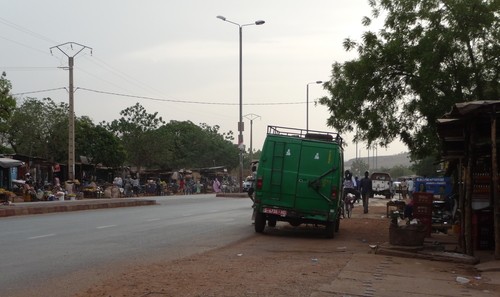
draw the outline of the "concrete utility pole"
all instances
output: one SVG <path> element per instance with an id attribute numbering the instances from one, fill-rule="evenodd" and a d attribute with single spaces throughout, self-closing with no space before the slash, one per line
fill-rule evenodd
<path id="1" fill-rule="evenodd" d="M 50 53 L 55 48 L 62 52 L 66 56 L 68 57 L 69 81 L 69 121 L 68 128 L 69 132 L 68 139 L 68 180 L 74 180 L 75 176 L 75 147 L 74 114 L 74 96 L 73 75 L 74 57 L 78 54 L 85 49 L 89 49 L 92 56 L 92 48 L 73 42 L 68 42 L 50 48 Z M 69 55 L 63 48 L 65 46 L 70 46 L 73 51 L 73 44 L 79 47 L 73 55 Z"/>
<path id="2" fill-rule="evenodd" d="M 250 120 L 250 162 L 254 161 L 253 160 L 253 122 L 254 119 L 261 118 L 260 116 L 252 113 L 244 116 L 246 118 Z"/>

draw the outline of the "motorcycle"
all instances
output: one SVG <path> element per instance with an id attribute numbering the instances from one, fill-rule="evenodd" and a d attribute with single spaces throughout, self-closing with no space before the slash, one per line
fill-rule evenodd
<path id="1" fill-rule="evenodd" d="M 352 193 L 348 193 L 345 195 L 344 202 L 344 212 L 343 214 L 344 218 L 350 218 L 352 214 L 352 211 L 354 207 L 354 204 L 356 200 L 356 195 Z"/>

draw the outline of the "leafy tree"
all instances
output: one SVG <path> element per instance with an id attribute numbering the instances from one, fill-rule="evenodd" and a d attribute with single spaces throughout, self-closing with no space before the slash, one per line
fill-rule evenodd
<path id="1" fill-rule="evenodd" d="M 152 113 L 148 113 L 143 106 L 138 103 L 125 109 L 120 112 L 121 118 L 113 121 L 110 123 L 101 123 L 116 135 L 121 138 L 124 147 L 127 153 L 127 161 L 136 166 L 140 169 L 144 165 L 153 163 L 157 152 L 152 151 L 155 140 L 153 131 L 157 129 L 160 125 L 165 124 L 161 117 L 158 117 L 158 112 Z"/>
<path id="2" fill-rule="evenodd" d="M 16 153 L 50 159 L 54 161 L 61 161 L 67 159 L 68 133 L 68 105 L 63 103 L 57 104 L 50 98 L 45 98 L 41 100 L 34 98 L 27 98 L 19 107 L 15 109 L 7 124 L 7 128 L 6 137 L 9 144 Z"/>
<path id="3" fill-rule="evenodd" d="M 368 31 L 363 34 L 361 43 L 350 39 L 345 39 L 344 46 L 347 51 L 356 50 L 359 54 L 359 58 L 343 63 L 333 63 L 331 80 L 324 85 L 331 96 L 321 98 L 320 103 L 329 107 L 331 116 L 326 123 L 342 132 L 350 132 L 357 128 L 356 141 L 365 141 L 385 146 L 397 138 L 406 144 L 415 159 L 438 153 L 439 147 L 436 130 L 436 120 L 449 110 L 454 103 L 475 100 L 498 100 L 500 92 L 499 85 L 500 63 L 500 20 L 498 16 L 500 1 L 484 0 L 452 1 L 436 0 L 369 0 L 375 18 L 385 16 L 384 28 L 377 33 Z M 371 24 L 371 18 L 365 17 L 362 23 L 367 26 Z"/>
<path id="4" fill-rule="evenodd" d="M 104 127 L 99 125 L 96 126 L 89 117 L 84 116 L 75 120 L 75 142 L 76 154 L 82 156 L 86 156 L 92 164 L 103 164 L 104 166 L 115 167 L 122 166 L 126 156 L 125 151 L 119 139 Z"/>
<path id="5" fill-rule="evenodd" d="M 402 176 L 406 176 L 411 175 L 413 174 L 411 170 L 406 166 L 400 165 L 396 165 L 398 166 L 395 166 L 388 171 L 392 178 L 394 179 Z"/>
<path id="6" fill-rule="evenodd" d="M 436 164 L 435 159 L 432 157 L 426 157 L 414 163 L 411 168 L 415 171 L 416 175 L 428 177 L 436 176 L 436 174 L 439 168 L 439 164 Z"/>
<path id="7" fill-rule="evenodd" d="M 10 81 L 6 79 L 6 73 L 2 72 L 0 79 L 0 141 L 1 139 L 0 146 L 0 153 L 5 153 L 10 152 L 9 148 L 4 146 L 7 144 L 5 140 L 5 134 L 8 129 L 8 122 L 16 106 L 16 102 L 14 98 L 10 94 L 12 87 Z"/>

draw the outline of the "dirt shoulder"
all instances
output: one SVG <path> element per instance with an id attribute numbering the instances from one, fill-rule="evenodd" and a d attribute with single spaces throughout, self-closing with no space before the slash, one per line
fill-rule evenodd
<path id="1" fill-rule="evenodd" d="M 294 228 L 287 224 L 279 222 L 276 228 L 266 227 L 265 234 L 255 234 L 246 239 L 221 248 L 173 261 L 157 261 L 147 264 L 134 265 L 123 271 L 108 275 L 93 286 L 79 292 L 76 297 L 104 296 L 108 297 L 167 296 L 339 296 L 349 295 L 358 296 L 373 296 L 375 290 L 385 296 L 399 296 L 421 290 L 428 296 L 457 296 L 455 295 L 435 295 L 431 292 L 441 292 L 442 287 L 446 286 L 451 294 L 466 292 L 475 296 L 495 296 L 499 288 L 485 286 L 476 281 L 466 285 L 457 284 L 454 280 L 458 274 L 473 280 L 476 272 L 467 265 L 395 258 L 374 254 L 369 245 L 378 245 L 389 242 L 389 220 L 385 217 L 386 206 L 371 207 L 369 214 L 362 214 L 362 208 L 359 204 L 355 206 L 353 218 L 341 220 L 340 231 L 333 240 L 324 238 L 323 229 L 311 225 Z M 410 292 L 408 285 L 416 285 Z M 400 288 L 397 287 L 398 279 L 401 284 Z M 254 229 L 249 221 L 249 229 Z"/>
<path id="2" fill-rule="evenodd" d="M 341 220 L 340 231 L 334 239 L 324 239 L 322 227 L 309 226 L 292 227 L 286 223 L 278 223 L 277 228 L 266 228 L 265 234 L 256 234 L 246 239 L 228 246 L 190 257 L 168 262 L 157 262 L 153 264 L 137 265 L 115 275 L 75 295 L 79 297 L 100 296 L 308 296 L 321 284 L 329 283 L 354 254 L 370 252 L 369 244 L 380 244 L 388 241 L 388 220 L 382 217 L 386 207 L 373 207 L 369 216 L 358 213 L 362 207 L 356 207 L 354 218 Z M 254 228 L 249 221 L 249 229 Z"/>

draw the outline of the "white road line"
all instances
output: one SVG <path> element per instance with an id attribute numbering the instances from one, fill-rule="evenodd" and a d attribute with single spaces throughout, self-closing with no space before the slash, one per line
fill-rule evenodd
<path id="1" fill-rule="evenodd" d="M 160 220 L 160 218 L 155 218 L 151 219 L 148 219 L 147 222 L 151 222 Z"/>
<path id="2" fill-rule="evenodd" d="M 57 234 L 47 234 L 43 235 L 30 237 L 28 238 L 29 240 L 34 239 L 36 239 L 48 237 L 54 236 Z"/>
<path id="3" fill-rule="evenodd" d="M 102 229 L 109 228 L 117 226 L 118 225 L 105 225 L 103 226 L 99 226 L 95 228 L 97 229 Z"/>

